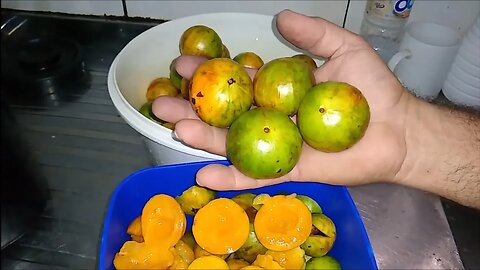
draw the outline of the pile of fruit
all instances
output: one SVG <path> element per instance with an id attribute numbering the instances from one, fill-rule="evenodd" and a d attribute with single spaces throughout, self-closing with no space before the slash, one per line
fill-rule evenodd
<path id="1" fill-rule="evenodd" d="M 241 193 L 231 198 L 217 197 L 214 191 L 198 186 L 192 186 L 175 198 L 165 194 L 158 194 L 149 199 L 143 208 L 141 214 L 130 223 L 127 230 L 132 239 L 125 242 L 114 258 L 115 269 L 290 269 L 341 269 L 340 264 L 334 257 L 327 255 L 336 241 L 336 227 L 332 220 L 324 214 L 320 205 L 310 197 L 296 194 L 279 194 L 271 196 L 266 194 Z M 186 215 L 193 215 L 193 222 L 191 231 L 187 229 Z"/>
<path id="2" fill-rule="evenodd" d="M 313 71 L 317 68 L 315 61 L 307 55 L 302 54 L 274 59 L 266 63 L 255 52 L 241 52 L 232 59 L 229 58 L 230 53 L 218 34 L 212 29 L 203 25 L 196 25 L 189 28 L 182 34 L 179 44 L 180 54 L 202 56 L 209 59 L 198 67 L 190 81 L 183 78 L 176 72 L 174 59 L 171 64 L 169 78 L 158 78 L 151 83 L 146 94 L 148 102 L 141 109 L 142 113 L 151 118 L 156 119 L 151 112 L 151 102 L 160 95 L 169 95 L 187 99 L 200 119 L 212 126 L 228 129 L 226 146 L 228 159 L 245 175 L 258 179 L 274 178 L 282 176 L 291 171 L 298 161 L 302 150 L 303 142 L 318 150 L 326 152 L 338 152 L 350 148 L 363 137 L 370 120 L 370 110 L 366 99 L 356 87 L 344 82 L 327 81 L 316 84 Z M 252 80 L 246 69 L 257 71 Z M 161 122 L 173 129 L 174 124 Z"/>

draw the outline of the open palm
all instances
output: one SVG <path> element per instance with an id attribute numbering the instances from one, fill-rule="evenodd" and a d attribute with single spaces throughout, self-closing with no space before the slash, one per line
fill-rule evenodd
<path id="1" fill-rule="evenodd" d="M 283 11 L 276 17 L 277 28 L 284 38 L 297 47 L 311 53 L 328 59 L 326 63 L 315 71 L 316 82 L 331 81 L 346 82 L 355 86 L 365 95 L 371 110 L 371 119 L 364 137 L 352 147 L 344 151 L 336 153 L 326 153 L 313 149 L 304 143 L 300 159 L 296 166 L 289 174 L 277 179 L 259 180 L 252 179 L 242 174 L 233 166 L 226 166 L 215 164 L 204 167 L 197 174 L 197 182 L 201 185 L 220 190 L 252 188 L 287 181 L 314 181 L 346 185 L 362 184 L 371 182 L 392 180 L 402 165 L 406 152 L 405 139 L 405 113 L 410 96 L 376 53 L 362 38 L 320 18 L 311 18 L 289 11 Z M 209 126 L 198 119 L 187 101 L 166 97 L 160 97 L 153 104 L 154 113 L 164 120 L 176 123 L 176 136 L 188 145 L 225 156 L 225 141 L 227 130 Z M 177 63 L 177 69 L 183 75 L 188 77 L 201 60 L 195 59 L 183 59 Z"/>

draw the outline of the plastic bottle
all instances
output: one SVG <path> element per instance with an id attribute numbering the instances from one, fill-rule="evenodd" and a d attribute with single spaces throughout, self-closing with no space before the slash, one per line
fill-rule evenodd
<path id="1" fill-rule="evenodd" d="M 404 27 L 408 20 L 412 9 L 414 0 L 367 0 L 365 11 L 361 27 L 360 33 L 372 46 L 379 54 L 386 63 L 398 50 L 399 40 L 403 32 Z"/>

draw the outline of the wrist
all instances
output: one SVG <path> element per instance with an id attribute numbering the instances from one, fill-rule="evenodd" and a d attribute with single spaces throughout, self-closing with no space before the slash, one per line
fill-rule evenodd
<path id="1" fill-rule="evenodd" d="M 406 152 L 403 162 L 399 170 L 394 177 L 394 182 L 405 185 L 411 186 L 411 181 L 415 181 L 414 178 L 419 175 L 418 169 L 425 168 L 426 164 L 422 164 L 426 159 L 424 158 L 426 154 L 424 147 L 427 139 L 425 137 L 431 135 L 430 128 L 425 124 L 428 122 L 433 123 L 437 122 L 433 119 L 430 119 L 436 115 L 432 111 L 433 109 L 429 103 L 419 99 L 408 93 L 407 105 L 405 107 L 405 123 L 404 136 Z"/>

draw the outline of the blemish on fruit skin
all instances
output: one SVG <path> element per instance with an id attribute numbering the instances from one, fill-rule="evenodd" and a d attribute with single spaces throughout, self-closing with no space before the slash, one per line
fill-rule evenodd
<path id="1" fill-rule="evenodd" d="M 319 107 L 319 112 L 323 114 L 324 112 L 325 114 L 325 108 L 321 107 L 320 109 Z"/>
<path id="2" fill-rule="evenodd" d="M 231 78 L 226 82 L 230 85 L 229 86 L 237 82 L 232 78 Z"/>
<path id="3" fill-rule="evenodd" d="M 194 106 L 196 102 L 195 98 L 191 98 L 191 101 Z"/>
<path id="4" fill-rule="evenodd" d="M 204 97 L 202 93 L 203 92 L 199 92 L 195 95 L 198 97 Z"/>
<path id="5" fill-rule="evenodd" d="M 264 127 L 263 131 L 266 133 L 269 133 L 270 131 L 271 130 L 267 127 Z"/>

